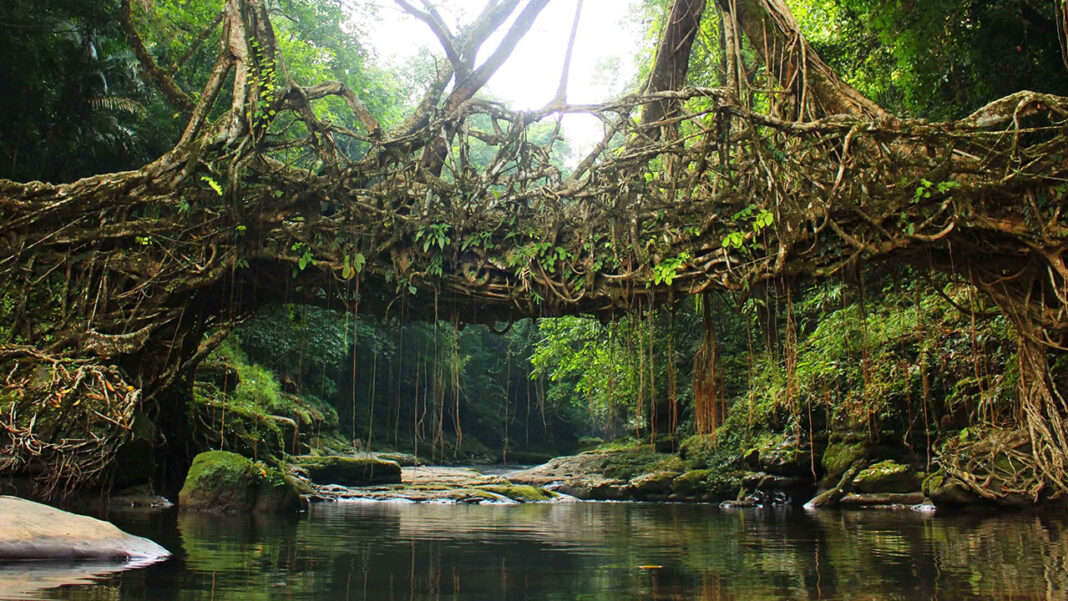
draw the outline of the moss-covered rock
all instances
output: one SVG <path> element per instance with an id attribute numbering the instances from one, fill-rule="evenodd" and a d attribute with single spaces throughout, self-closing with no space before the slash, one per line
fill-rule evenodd
<path id="1" fill-rule="evenodd" d="M 631 479 L 629 483 L 629 487 L 631 495 L 638 499 L 647 499 L 651 497 L 661 496 L 669 494 L 672 490 L 672 485 L 674 480 L 681 475 L 679 471 L 656 471 L 651 473 L 643 474 Z"/>
<path id="2" fill-rule="evenodd" d="M 825 487 L 834 485 L 853 464 L 868 458 L 869 444 L 865 441 L 859 442 L 840 441 L 830 443 L 824 452 L 821 462 L 824 472 L 823 483 Z"/>
<path id="3" fill-rule="evenodd" d="M 990 481 L 986 489 L 997 496 L 990 498 L 981 496 L 970 489 L 962 482 L 956 478 L 947 474 L 943 471 L 938 471 L 927 477 L 922 484 L 923 492 L 936 506 L 945 507 L 976 505 L 998 506 L 1016 508 L 1029 506 L 1035 504 L 1032 499 L 1016 491 L 1003 492 L 1003 483 L 996 472 L 992 474 L 976 475 L 976 480 L 985 482 L 989 477 Z"/>
<path id="4" fill-rule="evenodd" d="M 743 461 L 751 470 L 784 476 L 797 476 L 810 475 L 813 470 L 811 449 L 809 445 L 800 441 L 797 436 L 773 436 L 760 441 L 745 453 Z"/>
<path id="5" fill-rule="evenodd" d="M 671 486 L 672 492 L 684 498 L 694 498 L 699 497 L 705 494 L 707 490 L 709 478 L 713 475 L 713 471 L 706 469 L 697 469 L 688 471 L 676 477 L 673 481 Z"/>
<path id="6" fill-rule="evenodd" d="M 948 476 L 943 472 L 939 471 L 932 474 L 925 479 L 922 484 L 922 489 L 925 495 L 937 506 L 955 506 L 977 504 L 981 499 L 965 487 L 960 481 Z"/>
<path id="7" fill-rule="evenodd" d="M 811 498 L 816 491 L 816 487 L 810 477 L 794 476 L 787 476 L 758 472 L 745 474 L 741 479 L 741 495 L 749 497 L 756 500 L 758 504 L 800 504 Z"/>
<path id="8" fill-rule="evenodd" d="M 906 493 L 920 491 L 922 484 L 922 476 L 909 466 L 900 464 L 892 460 L 887 460 L 874 464 L 859 472 L 853 482 L 853 490 L 863 494 L 886 493 Z"/>
<path id="9" fill-rule="evenodd" d="M 361 486 L 379 484 L 397 484 L 401 482 L 401 468 L 398 463 L 371 457 L 357 457 L 326 456 L 322 457 L 302 457 L 294 464 L 306 472 L 311 480 L 318 484 L 338 484 L 344 486 Z"/>
<path id="10" fill-rule="evenodd" d="M 389 461 L 394 462 L 403 467 L 411 467 L 418 464 L 417 458 L 413 455 L 409 453 L 397 452 L 374 452 L 375 457 L 384 461 Z"/>
<path id="11" fill-rule="evenodd" d="M 196 455 L 179 495 L 179 507 L 183 510 L 226 512 L 273 512 L 296 511 L 300 506 L 300 500 L 295 484 L 278 470 L 228 451 L 210 451 Z"/>
<path id="12" fill-rule="evenodd" d="M 490 492 L 520 502 L 533 502 L 546 501 L 553 498 L 553 494 L 541 488 L 528 485 L 520 485 L 510 484 L 508 485 L 487 485 L 477 486 L 478 489 Z"/>

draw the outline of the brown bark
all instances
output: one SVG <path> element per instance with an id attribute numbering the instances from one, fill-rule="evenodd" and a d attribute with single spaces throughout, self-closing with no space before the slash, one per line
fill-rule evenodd
<path id="1" fill-rule="evenodd" d="M 701 19 L 706 7 L 706 0 L 676 0 L 670 10 L 665 28 L 657 46 L 653 67 L 645 89 L 650 92 L 680 89 L 686 85 L 692 47 L 700 29 Z M 645 107 L 642 117 L 644 124 L 652 125 L 676 116 L 681 107 L 678 100 L 665 100 L 651 103 Z M 665 124 L 664 137 L 674 137 L 678 127 L 677 123 Z M 653 137 L 660 137 L 661 132 L 657 130 Z"/>
<path id="2" fill-rule="evenodd" d="M 781 89 L 790 90 L 799 109 L 793 118 L 808 119 L 837 114 L 854 115 L 873 120 L 883 120 L 893 118 L 889 113 L 842 80 L 818 55 L 801 33 L 798 25 L 784 0 L 716 0 L 725 18 L 730 20 L 746 34 L 752 48 L 766 66 L 773 81 Z"/>

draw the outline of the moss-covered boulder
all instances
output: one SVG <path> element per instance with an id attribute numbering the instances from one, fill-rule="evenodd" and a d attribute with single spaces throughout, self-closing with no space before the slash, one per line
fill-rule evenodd
<path id="1" fill-rule="evenodd" d="M 181 510 L 225 512 L 276 512 L 295 511 L 300 508 L 300 498 L 295 484 L 278 470 L 228 451 L 211 451 L 199 454 L 195 457 L 179 495 L 179 506 Z"/>
<path id="2" fill-rule="evenodd" d="M 962 482 L 948 476 L 943 472 L 936 472 L 927 477 L 922 484 L 922 489 L 925 495 L 937 506 L 955 506 L 975 504 L 980 501 L 979 497 L 967 489 Z"/>
<path id="3" fill-rule="evenodd" d="M 408 453 L 387 451 L 389 452 L 377 452 L 373 455 L 381 460 L 394 462 L 403 467 L 412 467 L 418 465 L 418 461 L 415 455 Z"/>
<path id="4" fill-rule="evenodd" d="M 401 468 L 398 463 L 371 457 L 322 456 L 324 457 L 302 457 L 294 464 L 306 472 L 311 480 L 317 484 L 336 484 L 344 486 L 362 486 L 380 484 L 401 484 Z"/>
<path id="5" fill-rule="evenodd" d="M 811 447 L 807 442 L 802 442 L 798 436 L 774 436 L 761 441 L 744 454 L 743 460 L 747 467 L 755 471 L 784 476 L 797 476 L 810 475 L 813 470 Z"/>
<path id="6" fill-rule="evenodd" d="M 850 467 L 857 462 L 864 460 L 869 456 L 869 443 L 865 441 L 855 442 L 843 441 L 829 443 L 820 461 L 824 471 L 823 483 L 824 487 L 834 486 Z"/>
<path id="7" fill-rule="evenodd" d="M 665 496 L 672 491 L 672 485 L 675 479 L 681 475 L 679 471 L 656 471 L 651 473 L 643 474 L 631 479 L 629 483 L 629 489 L 632 496 L 637 499 L 652 499 L 656 497 Z"/>
<path id="8" fill-rule="evenodd" d="M 886 460 L 874 464 L 859 472 L 853 481 L 853 490 L 863 494 L 886 493 L 906 493 L 920 491 L 922 484 L 922 476 L 909 466 L 898 463 L 892 460 Z"/>
<path id="9" fill-rule="evenodd" d="M 974 475 L 977 481 L 984 482 L 989 478 L 990 482 L 986 488 L 994 495 L 990 498 L 984 497 L 974 492 L 958 479 L 947 474 L 942 470 L 929 475 L 923 482 L 922 487 L 924 493 L 934 505 L 941 507 L 951 507 L 977 505 L 997 506 L 1015 508 L 1030 506 L 1034 504 L 1034 500 L 1018 492 L 1012 491 L 1004 492 L 1003 483 L 996 472 L 992 474 L 978 474 Z"/>
<path id="10" fill-rule="evenodd" d="M 671 488 L 672 492 L 683 498 L 697 498 L 704 495 L 707 490 L 709 478 L 713 475 L 713 471 L 706 469 L 697 469 L 688 471 L 678 476 L 672 481 Z"/>
<path id="11" fill-rule="evenodd" d="M 553 494 L 541 488 L 528 485 L 503 484 L 499 485 L 482 485 L 477 487 L 478 490 L 482 490 L 520 502 L 534 502 L 547 501 L 553 498 Z"/>

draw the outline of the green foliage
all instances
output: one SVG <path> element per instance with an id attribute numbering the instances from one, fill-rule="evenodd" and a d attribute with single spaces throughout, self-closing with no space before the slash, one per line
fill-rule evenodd
<path id="1" fill-rule="evenodd" d="M 11 0 L 0 4 L 0 79 L 6 87 L 0 99 L 0 177 L 18 180 L 68 181 L 91 174 L 134 168 L 162 154 L 176 137 L 178 124 L 171 118 L 173 112 L 139 79 L 137 63 L 119 26 L 117 2 L 82 2 L 75 0 Z"/>
<path id="2" fill-rule="evenodd" d="M 283 392 L 282 387 L 274 373 L 261 365 L 250 362 L 243 352 L 230 341 L 226 341 L 210 355 L 202 372 L 217 370 L 223 377 L 211 379 L 199 378 L 194 387 L 194 404 L 189 408 L 195 422 L 205 427 L 201 434 L 207 448 L 225 447 L 250 457 L 281 457 L 286 451 L 293 451 L 292 443 L 296 434 L 337 428 L 338 420 L 336 410 L 313 396 L 302 397 Z"/>
<path id="3" fill-rule="evenodd" d="M 679 271 L 691 257 L 689 253 L 684 252 L 674 257 L 666 259 L 653 266 L 653 284 L 657 285 L 664 284 L 670 286 Z"/>
<path id="4" fill-rule="evenodd" d="M 432 246 L 436 246 L 439 250 L 443 250 L 452 241 L 448 235 L 451 225 L 446 223 L 435 223 L 419 227 L 414 238 L 416 242 L 423 240 L 422 250 L 427 253 Z"/>
<path id="5" fill-rule="evenodd" d="M 1063 94 L 1068 90 L 1068 76 L 1061 61 L 1053 4 L 1039 0 L 931 0 L 920 2 L 905 0 L 880 1 L 870 0 L 799 0 L 789 2 L 810 42 L 843 77 L 879 103 L 895 112 L 940 119 L 962 117 L 988 102 L 1021 89 Z"/>

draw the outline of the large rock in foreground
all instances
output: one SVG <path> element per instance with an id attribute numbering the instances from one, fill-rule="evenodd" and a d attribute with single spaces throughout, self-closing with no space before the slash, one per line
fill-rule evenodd
<path id="1" fill-rule="evenodd" d="M 179 506 L 181 510 L 190 510 L 224 512 L 283 512 L 300 510 L 300 500 L 296 484 L 277 470 L 228 451 L 211 451 L 199 454 L 195 457 L 179 495 Z"/>
<path id="2" fill-rule="evenodd" d="M 170 552 L 149 539 L 128 534 L 108 522 L 67 512 L 42 504 L 11 496 L 0 496 L 0 560 L 56 559 L 61 560 L 83 559 L 106 560 L 156 560 L 168 557 Z"/>

